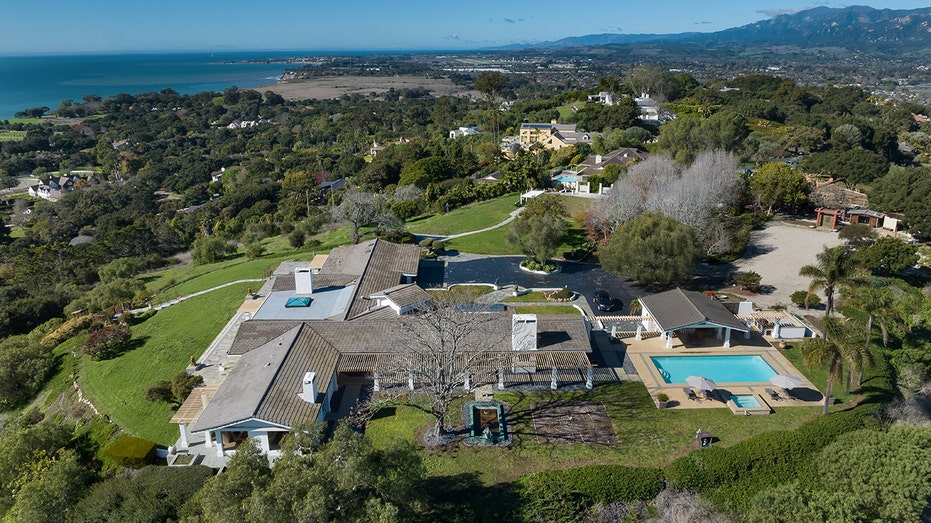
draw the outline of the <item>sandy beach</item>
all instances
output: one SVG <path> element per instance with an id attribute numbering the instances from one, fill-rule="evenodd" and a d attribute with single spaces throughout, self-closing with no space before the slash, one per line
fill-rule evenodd
<path id="1" fill-rule="evenodd" d="M 298 80 L 257 88 L 255 89 L 261 91 L 269 90 L 279 94 L 289 100 L 322 99 L 338 98 L 346 94 L 357 94 L 368 95 L 372 93 L 382 94 L 392 88 L 396 90 L 421 87 L 427 89 L 434 96 L 462 96 L 466 95 L 477 98 L 481 96 L 479 92 L 456 85 L 447 79 L 434 79 L 411 76 L 395 76 L 379 77 L 357 76 L 340 76 Z"/>

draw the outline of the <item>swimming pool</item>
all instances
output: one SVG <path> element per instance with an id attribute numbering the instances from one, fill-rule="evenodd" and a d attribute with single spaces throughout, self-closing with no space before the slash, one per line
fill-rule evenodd
<path id="1" fill-rule="evenodd" d="M 577 177 L 568 175 L 560 175 L 555 178 L 552 180 L 558 183 L 573 183 L 577 181 Z"/>
<path id="2" fill-rule="evenodd" d="M 734 355 L 700 356 L 655 356 L 649 358 L 666 383 L 685 383 L 686 377 L 694 375 L 703 376 L 719 383 L 767 382 L 777 373 L 761 355 Z"/>

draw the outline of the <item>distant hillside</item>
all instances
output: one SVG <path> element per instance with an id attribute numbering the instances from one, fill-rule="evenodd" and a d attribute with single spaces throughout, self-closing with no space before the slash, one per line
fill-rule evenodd
<path id="1" fill-rule="evenodd" d="M 865 6 L 853 6 L 844 8 L 819 7 L 792 14 L 780 15 L 771 19 L 713 33 L 687 33 L 668 35 L 640 34 L 631 35 L 605 34 L 571 37 L 551 42 L 522 46 L 522 48 L 553 49 L 641 44 L 648 44 L 652 46 L 673 45 L 678 48 L 696 46 L 708 49 L 716 47 L 746 47 L 791 46 L 806 48 L 829 47 L 842 47 L 850 51 L 889 54 L 913 53 L 922 51 L 931 52 L 931 7 L 909 10 L 877 9 Z"/>

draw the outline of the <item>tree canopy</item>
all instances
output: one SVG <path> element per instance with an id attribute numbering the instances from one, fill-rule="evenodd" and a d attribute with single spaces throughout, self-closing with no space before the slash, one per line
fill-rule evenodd
<path id="1" fill-rule="evenodd" d="M 696 264 L 702 253 L 693 229 L 657 212 L 647 212 L 620 226 L 599 253 L 601 263 L 608 270 L 646 285 L 669 285 L 681 283 L 693 273 Z"/>

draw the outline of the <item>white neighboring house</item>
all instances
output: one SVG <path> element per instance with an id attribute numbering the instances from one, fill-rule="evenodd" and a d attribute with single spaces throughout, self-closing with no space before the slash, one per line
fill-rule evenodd
<path id="1" fill-rule="evenodd" d="M 79 179 L 75 176 L 68 176 L 52 177 L 28 188 L 28 194 L 33 197 L 37 197 L 45 199 L 49 201 L 56 201 L 64 194 L 73 192 L 74 188 L 74 183 Z"/>
<path id="2" fill-rule="evenodd" d="M 464 136 L 471 136 L 479 134 L 477 127 L 473 126 L 461 126 L 457 129 L 449 131 L 449 139 L 455 139 Z"/>
<path id="3" fill-rule="evenodd" d="M 588 95 L 588 101 L 591 102 L 598 103 L 609 106 L 614 106 L 614 98 L 612 94 L 606 91 L 602 91 L 595 95 Z"/>

